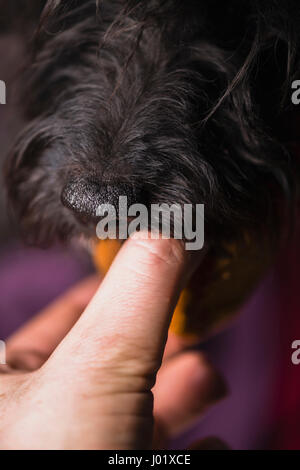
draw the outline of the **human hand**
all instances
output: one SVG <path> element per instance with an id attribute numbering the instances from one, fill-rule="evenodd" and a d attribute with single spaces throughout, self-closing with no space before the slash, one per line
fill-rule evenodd
<path id="1" fill-rule="evenodd" d="M 98 286 L 99 279 L 89 279 L 57 301 L 10 339 L 7 345 L 8 366 L 0 366 L 0 449 L 142 449 L 165 446 L 168 438 L 186 426 L 209 406 L 224 395 L 224 385 L 219 376 L 199 352 L 182 350 L 184 341 L 170 337 L 165 349 L 169 323 L 180 292 L 193 268 L 180 243 L 174 240 L 144 240 L 130 239 L 122 248 L 106 277 L 82 315 L 81 313 Z M 153 441 L 153 396 L 154 392 L 155 437 Z"/>

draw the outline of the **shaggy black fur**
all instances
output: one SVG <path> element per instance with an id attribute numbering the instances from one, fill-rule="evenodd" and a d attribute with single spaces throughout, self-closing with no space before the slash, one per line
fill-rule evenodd
<path id="1" fill-rule="evenodd" d="M 147 0 L 51 0 L 46 6 L 34 41 L 31 65 L 24 79 L 26 91 L 23 98 L 28 125 L 18 140 L 5 166 L 9 197 L 26 233 L 39 243 L 68 238 L 83 233 L 94 235 L 94 208 L 88 201 L 98 193 L 101 200 L 125 191 L 143 203 L 204 203 L 206 212 L 206 235 L 211 242 L 237 237 L 246 229 L 258 232 L 267 229 L 273 234 L 279 214 L 285 214 L 285 202 L 293 198 L 294 176 L 288 152 L 277 132 L 278 120 L 290 106 L 290 86 L 299 69 L 300 0 L 226 0 Z M 80 201 L 72 208 L 72 200 Z"/>

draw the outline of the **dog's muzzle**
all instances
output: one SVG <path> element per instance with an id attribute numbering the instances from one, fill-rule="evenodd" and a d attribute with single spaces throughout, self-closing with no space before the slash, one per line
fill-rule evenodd
<path id="1" fill-rule="evenodd" d="M 108 204 L 114 206 L 118 217 L 119 200 L 120 196 L 126 196 L 128 205 L 131 205 L 139 201 L 136 189 L 131 185 L 127 183 L 102 183 L 95 180 L 81 179 L 75 179 L 68 182 L 64 187 L 61 196 L 62 204 L 73 212 L 76 217 L 82 220 L 92 222 L 97 222 L 99 219 L 99 206 Z"/>

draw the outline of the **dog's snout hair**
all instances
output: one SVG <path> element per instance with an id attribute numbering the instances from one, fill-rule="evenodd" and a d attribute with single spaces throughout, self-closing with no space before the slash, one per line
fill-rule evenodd
<path id="1" fill-rule="evenodd" d="M 278 220 L 278 199 L 283 212 L 283 199 L 291 199 L 293 180 L 287 150 L 274 132 L 274 107 L 278 107 L 284 96 L 284 85 L 292 79 L 299 63 L 298 51 L 300 11 L 297 1 L 255 2 L 231 0 L 223 3 L 212 0 L 196 0 L 139 1 L 135 0 L 69 1 L 48 1 L 35 39 L 32 64 L 26 76 L 26 92 L 23 98 L 28 125 L 16 143 L 6 165 L 6 178 L 10 200 L 25 229 L 40 242 L 76 236 L 83 231 L 80 216 L 94 217 L 96 206 L 101 202 L 116 202 L 116 197 L 124 193 L 135 203 L 146 195 L 147 203 L 205 204 L 206 232 L 212 243 L 224 238 L 237 237 L 246 229 L 257 231 L 271 227 L 274 233 L 274 220 Z M 276 54 L 281 54 L 282 67 L 273 79 L 264 68 L 266 57 L 275 69 L 278 61 Z M 264 83 L 269 83 L 269 90 L 261 90 Z"/>

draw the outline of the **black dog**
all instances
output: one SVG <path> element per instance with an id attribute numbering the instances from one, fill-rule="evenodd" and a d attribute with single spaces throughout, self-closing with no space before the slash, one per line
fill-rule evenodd
<path id="1" fill-rule="evenodd" d="M 280 131 L 282 120 L 292 106 L 290 96 L 291 85 L 299 69 L 300 1 L 210 0 L 52 0 L 47 3 L 34 39 L 31 63 L 23 79 L 25 92 L 22 101 L 28 125 L 18 140 L 6 165 L 6 178 L 10 200 L 28 236 L 40 243 L 69 238 L 84 233 L 88 236 L 95 234 L 95 207 L 102 202 L 115 202 L 118 195 L 128 195 L 130 202 L 155 203 L 205 203 L 206 236 L 213 247 L 225 240 L 236 239 L 246 230 L 257 234 L 278 232 L 278 221 L 286 222 L 287 207 L 293 199 L 295 187 L 295 174 L 285 140 L 287 136 Z"/>

